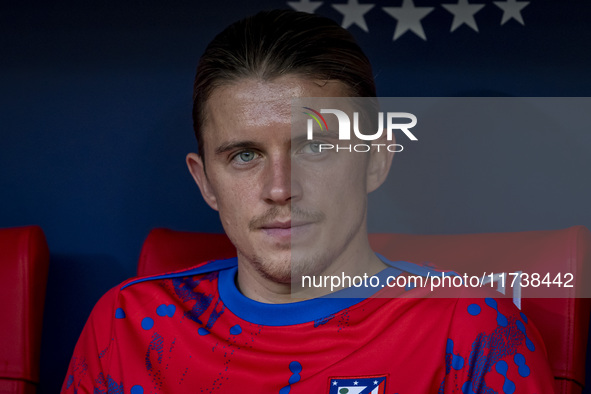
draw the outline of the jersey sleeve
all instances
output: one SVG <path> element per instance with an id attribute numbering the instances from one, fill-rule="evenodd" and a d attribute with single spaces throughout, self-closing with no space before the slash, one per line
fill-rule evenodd
<path id="1" fill-rule="evenodd" d="M 117 389 L 122 386 L 111 379 L 108 373 L 108 365 L 112 349 L 113 339 L 113 319 L 118 318 L 117 314 L 124 312 L 118 310 L 115 305 L 119 289 L 113 288 L 99 300 L 93 309 L 86 323 L 75 347 L 61 391 L 62 394 L 85 393 L 118 393 Z"/>
<path id="2" fill-rule="evenodd" d="M 554 393 L 554 380 L 548 363 L 546 349 L 539 333 L 532 322 L 513 304 L 511 299 L 480 298 L 476 299 L 464 298 L 458 300 L 447 341 L 445 355 L 445 376 L 438 393 L 486 394 L 541 393 Z"/>

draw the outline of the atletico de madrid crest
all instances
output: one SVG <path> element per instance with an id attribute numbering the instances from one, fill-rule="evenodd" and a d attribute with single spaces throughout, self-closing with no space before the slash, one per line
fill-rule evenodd
<path id="1" fill-rule="evenodd" d="M 342 377 L 333 377 L 329 378 L 329 394 L 385 394 L 386 386 L 386 381 L 387 375 L 372 375 L 374 376 Z"/>

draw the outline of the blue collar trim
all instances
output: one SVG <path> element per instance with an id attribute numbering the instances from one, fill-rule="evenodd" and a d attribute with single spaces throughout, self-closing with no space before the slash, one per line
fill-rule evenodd
<path id="1" fill-rule="evenodd" d="M 283 326 L 300 324 L 314 321 L 319 322 L 324 321 L 328 317 L 356 304 L 376 293 L 381 288 L 349 288 L 341 290 L 324 297 L 281 304 L 269 304 L 256 301 L 245 296 L 238 290 L 235 280 L 237 272 L 237 266 L 220 272 L 218 282 L 218 290 L 223 303 L 237 316 L 251 323 L 272 326 Z M 376 274 L 381 283 L 385 283 L 388 276 L 397 277 L 403 271 L 391 266 Z"/>
<path id="2" fill-rule="evenodd" d="M 223 260 L 216 260 L 192 269 L 142 278 L 130 281 L 122 286 L 121 290 L 134 284 L 152 280 L 167 279 L 204 274 L 215 271 L 219 271 L 218 286 L 220 297 L 226 306 L 237 316 L 251 323 L 272 326 L 294 325 L 314 321 L 322 322 L 328 317 L 356 304 L 375 294 L 382 288 L 361 287 L 357 288 L 352 287 L 335 292 L 324 297 L 282 304 L 268 304 L 255 301 L 245 296 L 238 290 L 235 280 L 237 272 L 237 257 Z M 404 261 L 392 262 L 380 254 L 376 254 L 388 267 L 375 275 L 381 281 L 378 283 L 385 283 L 389 276 L 396 277 L 404 271 L 414 275 L 427 276 L 439 276 L 443 273 L 431 268 Z"/>

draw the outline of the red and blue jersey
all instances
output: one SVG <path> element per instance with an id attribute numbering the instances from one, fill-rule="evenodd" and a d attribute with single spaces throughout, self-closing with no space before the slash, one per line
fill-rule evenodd
<path id="1" fill-rule="evenodd" d="M 552 393 L 553 380 L 546 358 L 545 348 L 535 327 L 508 299 L 407 297 L 399 298 L 320 298 L 285 304 L 265 304 L 254 301 L 241 294 L 235 285 L 236 259 L 209 262 L 185 271 L 127 281 L 108 292 L 96 305 L 77 343 L 61 393 L 129 394 L 170 393 L 384 394 L 405 393 Z M 410 263 L 390 263 L 382 275 L 405 275 Z"/>

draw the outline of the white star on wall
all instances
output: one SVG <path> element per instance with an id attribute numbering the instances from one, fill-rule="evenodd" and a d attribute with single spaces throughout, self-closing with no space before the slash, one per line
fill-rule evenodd
<path id="1" fill-rule="evenodd" d="M 409 30 L 411 31 L 424 40 L 426 40 L 426 36 L 422 27 L 421 20 L 432 11 L 435 7 L 415 7 L 413 1 L 414 0 L 403 0 L 403 3 L 401 7 L 383 7 L 384 11 L 397 20 L 393 41 Z"/>
<path id="2" fill-rule="evenodd" d="M 314 13 L 317 8 L 321 6 L 324 2 L 313 2 L 309 0 L 301 0 L 297 2 L 290 1 L 286 3 L 295 10 L 298 11 L 310 13 Z"/>
<path id="3" fill-rule="evenodd" d="M 370 32 L 364 18 L 364 14 L 374 7 L 374 4 L 359 4 L 357 0 L 349 0 L 347 4 L 334 4 L 331 6 L 344 15 L 342 26 L 343 28 L 347 28 L 355 23 L 359 27 L 366 32 Z"/>
<path id="4" fill-rule="evenodd" d="M 458 4 L 441 4 L 445 9 L 454 15 L 452 26 L 450 32 L 452 32 L 456 29 L 463 24 L 467 25 L 477 32 L 478 32 L 478 28 L 476 22 L 473 15 L 484 7 L 484 4 L 469 4 L 467 0 L 458 0 Z"/>
<path id="5" fill-rule="evenodd" d="M 502 18 L 501 25 L 505 24 L 509 19 L 514 19 L 523 25 L 525 25 L 521 14 L 521 10 L 526 7 L 529 3 L 529 1 L 506 0 L 505 2 L 495 1 L 494 4 L 503 10 L 503 14 Z"/>

